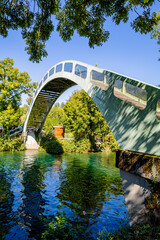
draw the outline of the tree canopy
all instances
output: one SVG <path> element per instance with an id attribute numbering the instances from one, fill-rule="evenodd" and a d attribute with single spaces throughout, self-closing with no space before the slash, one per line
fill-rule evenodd
<path id="1" fill-rule="evenodd" d="M 152 32 L 153 28 L 155 27 L 159 28 L 159 15 L 155 12 L 154 7 L 158 0 L 83 0 L 64 0 L 66 1 L 58 0 L 33 0 L 35 1 L 27 0 L 24 1 L 20 0 L 0 0 L 0 33 L 3 37 L 7 37 L 9 29 L 17 30 L 20 27 L 22 35 L 26 42 L 26 51 L 30 56 L 30 60 L 38 62 L 43 58 L 47 56 L 47 52 L 45 48 L 45 43 L 50 37 L 56 25 L 56 29 L 59 33 L 61 38 L 65 41 L 69 41 L 74 34 L 75 30 L 81 36 L 89 38 L 89 46 L 92 47 L 101 45 L 106 42 L 109 36 L 109 32 L 104 28 L 104 24 L 107 18 L 111 18 L 115 24 L 119 24 L 121 22 L 127 22 L 129 19 L 129 14 L 134 12 L 135 17 L 130 23 L 132 28 L 137 32 L 144 33 L 144 34 Z M 158 37 L 160 40 L 160 34 L 158 29 Z"/>
<path id="2" fill-rule="evenodd" d="M 65 119 L 65 115 L 64 111 L 62 107 L 60 107 L 60 104 L 56 104 L 56 107 L 55 105 L 53 109 L 52 107 L 46 119 L 45 123 L 43 127 L 43 130 L 47 133 L 53 133 L 53 126 L 63 126 L 64 124 Z"/>
<path id="3" fill-rule="evenodd" d="M 13 106 L 11 107 L 15 109 L 16 109 L 20 106 L 21 102 L 21 98 L 23 93 L 26 94 L 31 95 L 34 89 L 36 88 L 37 84 L 35 83 L 31 83 L 31 80 L 27 72 L 20 73 L 18 69 L 13 67 L 14 63 L 13 59 L 8 58 L 0 62 L 0 111 L 5 110 L 6 110 L 9 105 Z"/>
<path id="4" fill-rule="evenodd" d="M 78 91 L 77 89 L 72 95 L 66 103 L 59 104 L 59 103 L 55 104 L 54 108 L 51 109 L 46 119 L 43 129 L 46 134 L 53 134 L 53 126 L 65 126 L 65 132 L 69 135 L 75 139 L 69 143 L 65 140 L 63 143 L 64 150 L 67 152 L 84 152 L 90 150 L 97 150 L 96 140 L 102 140 L 101 148 L 115 150 L 118 146 L 116 141 L 106 121 L 101 113 L 93 101 L 84 90 Z"/>
<path id="5" fill-rule="evenodd" d="M 73 134 L 76 141 L 78 141 L 82 139 L 88 139 L 91 143 L 91 144 L 94 148 L 95 141 L 95 137 L 99 138 L 101 137 L 105 137 L 110 131 L 109 127 L 106 121 L 101 113 L 91 98 L 86 94 L 84 90 L 80 90 L 82 91 L 75 91 L 70 98 L 66 103 L 64 107 L 64 111 L 66 115 L 65 122 L 65 124 Z"/>
<path id="6" fill-rule="evenodd" d="M 7 130 L 13 126 L 13 125 L 17 126 L 20 122 L 20 120 L 21 112 L 19 108 L 21 103 L 21 98 L 23 93 L 31 96 L 33 92 L 33 90 L 37 87 L 37 83 L 31 83 L 31 80 L 27 72 L 20 72 L 18 69 L 13 67 L 14 63 L 13 59 L 8 58 L 0 62 L 0 114 L 0 124 L 4 124 L 3 125 Z"/>

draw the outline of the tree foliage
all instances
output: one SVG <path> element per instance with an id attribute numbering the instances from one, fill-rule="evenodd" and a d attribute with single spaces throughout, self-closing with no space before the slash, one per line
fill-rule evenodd
<path id="1" fill-rule="evenodd" d="M 153 26 L 157 26 L 158 22 L 157 16 L 153 6 L 160 0 L 84 0 L 67 0 L 63 1 L 57 0 L 33 0 L 35 1 L 27 0 L 24 1 L 20 0 L 0 0 L 0 33 L 3 37 L 7 37 L 9 29 L 17 30 L 20 27 L 22 35 L 26 42 L 26 51 L 30 56 L 30 60 L 38 62 L 43 58 L 47 56 L 47 53 L 45 49 L 45 43 L 50 37 L 55 25 L 57 24 L 57 30 L 64 41 L 69 41 L 74 34 L 75 29 L 80 36 L 87 37 L 89 40 L 89 46 L 93 47 L 96 45 L 100 45 L 107 40 L 109 36 L 109 32 L 104 28 L 104 24 L 107 18 L 112 18 L 113 22 L 118 25 L 121 21 L 126 22 L 129 20 L 129 14 L 134 12 L 135 17 L 131 23 L 131 27 L 137 32 L 143 33 L 145 34 L 153 30 Z"/>
<path id="2" fill-rule="evenodd" d="M 0 138 L 0 152 L 7 151 L 11 151 L 13 152 L 26 150 L 25 149 L 24 139 L 22 138 L 11 138 L 4 136 Z"/>
<path id="3" fill-rule="evenodd" d="M 45 134 L 53 134 L 53 126 L 65 126 L 65 131 L 70 137 L 75 139 L 69 139 L 61 142 L 62 146 L 63 146 L 64 152 L 76 152 L 80 153 L 87 152 L 91 150 L 100 150 L 96 144 L 96 140 L 104 142 L 101 145 L 101 149 L 110 150 L 114 150 L 118 148 L 117 142 L 116 141 L 106 121 L 101 113 L 91 98 L 87 94 L 84 90 L 78 91 L 77 89 L 72 95 L 66 103 L 59 104 L 59 103 L 55 104 L 54 108 L 51 109 L 46 119 L 43 129 L 45 132 Z"/>
<path id="4" fill-rule="evenodd" d="M 64 124 L 65 118 L 65 114 L 63 108 L 59 107 L 56 107 L 61 105 L 56 105 L 55 107 L 51 109 L 46 119 L 45 123 L 43 127 L 43 129 L 47 134 L 49 133 L 53 133 L 53 126 L 63 126 Z"/>
<path id="5" fill-rule="evenodd" d="M 6 110 L 1 111 L 0 114 L 0 125 L 2 124 L 5 130 L 5 132 L 6 132 L 12 128 L 12 127 L 17 126 L 21 124 L 21 113 L 20 109 L 18 109 L 16 110 L 11 107 L 11 105 L 9 105 Z"/>
<path id="6" fill-rule="evenodd" d="M 158 44 L 160 45 L 160 9 L 157 13 L 156 11 L 157 24 L 153 27 L 153 30 L 151 34 L 151 37 L 158 40 Z M 160 53 L 160 50 L 159 51 Z"/>
<path id="7" fill-rule="evenodd" d="M 86 94 L 84 90 L 80 90 L 82 91 L 75 91 L 67 102 L 64 107 L 64 111 L 66 115 L 65 124 L 69 129 L 73 133 L 75 141 L 78 142 L 82 140 L 82 139 L 86 139 L 90 140 L 91 148 L 96 149 L 95 142 L 95 138 L 99 139 L 103 137 L 104 138 L 107 134 L 111 133 L 108 125 L 106 121 L 101 113 L 91 98 Z"/>
<path id="8" fill-rule="evenodd" d="M 38 85 L 35 83 L 31 83 L 31 80 L 27 72 L 20 73 L 18 69 L 13 67 L 14 63 L 13 59 L 8 58 L 0 62 L 0 111 L 6 110 L 9 105 L 14 109 L 17 110 L 21 103 L 21 98 L 23 93 L 26 94 L 31 95 L 36 87 Z"/>
<path id="9" fill-rule="evenodd" d="M 27 72 L 20 73 L 18 69 L 13 67 L 14 63 L 13 59 L 8 58 L 0 62 L 0 114 L 0 124 L 4 124 L 3 125 L 6 131 L 10 129 L 12 126 L 16 126 L 20 124 L 20 120 L 21 112 L 19 108 L 20 107 L 22 94 L 26 94 L 31 95 L 33 92 L 37 85 L 36 83 L 31 83 L 31 80 Z"/>

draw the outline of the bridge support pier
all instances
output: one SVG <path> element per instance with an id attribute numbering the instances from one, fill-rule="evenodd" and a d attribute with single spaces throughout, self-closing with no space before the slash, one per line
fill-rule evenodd
<path id="1" fill-rule="evenodd" d="M 159 191 L 160 187 L 160 158 L 135 152 L 120 150 L 116 151 L 116 167 L 120 168 L 120 172 L 121 176 L 124 193 L 130 225 L 150 223 L 152 224 L 156 224 L 160 222 L 160 211 L 159 207 L 160 201 L 160 195 Z"/>
<path id="2" fill-rule="evenodd" d="M 139 153 L 131 151 L 121 150 L 117 150 L 116 155 L 116 167 L 127 172 L 131 173 L 150 180 L 155 180 L 158 182 L 160 182 L 160 157 L 156 157 L 151 155 L 146 155 L 142 153 Z"/>
<path id="3" fill-rule="evenodd" d="M 39 145 L 36 140 L 35 136 L 34 131 L 30 130 L 31 131 L 28 131 L 26 138 L 26 139 L 25 143 L 27 151 L 28 150 L 38 150 L 40 146 Z"/>
<path id="4" fill-rule="evenodd" d="M 145 204 L 145 199 L 146 199 L 150 196 L 151 192 L 151 188 L 149 183 L 143 178 L 140 177 L 133 174 L 131 174 L 122 170 L 120 170 L 120 172 L 122 183 L 124 194 L 127 210 L 128 215 L 129 219 L 130 226 L 133 226 L 137 224 L 146 224 L 150 222 L 150 218 L 147 210 Z"/>

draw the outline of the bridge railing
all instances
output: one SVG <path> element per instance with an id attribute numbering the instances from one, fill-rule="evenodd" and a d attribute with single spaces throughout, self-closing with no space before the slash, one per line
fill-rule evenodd
<path id="1" fill-rule="evenodd" d="M 147 103 L 147 93 L 143 86 L 142 88 L 138 86 L 139 82 L 135 80 L 135 81 L 126 77 L 102 69 L 100 73 L 100 71 L 92 70 L 88 73 L 88 69 L 86 65 L 86 64 L 75 62 L 77 61 L 66 61 L 57 64 L 50 69 L 44 76 L 38 87 L 38 89 L 40 89 L 45 81 L 50 77 L 55 75 L 56 73 L 65 72 L 71 73 L 83 79 L 87 79 L 87 72 L 89 77 L 90 75 L 90 80 L 105 85 L 105 90 L 107 90 L 109 86 L 111 79 L 114 78 L 114 95 L 124 101 L 128 102 L 128 103 L 137 107 L 142 110 L 146 107 Z"/>
<path id="2" fill-rule="evenodd" d="M 59 63 L 54 66 L 45 74 L 40 83 L 38 87 L 39 90 L 43 84 L 47 79 L 47 78 L 55 75 L 56 73 L 65 72 L 71 73 L 84 79 L 88 78 L 87 77 L 88 70 L 86 66 L 77 62 L 73 61 L 74 62 L 70 61 L 69 62 L 67 61 L 68 62 L 63 62 Z"/>
<path id="3" fill-rule="evenodd" d="M 7 135 L 11 137 L 12 136 L 16 135 L 20 133 L 22 133 L 23 129 L 23 125 L 21 125 L 17 127 L 12 129 L 7 132 Z"/>

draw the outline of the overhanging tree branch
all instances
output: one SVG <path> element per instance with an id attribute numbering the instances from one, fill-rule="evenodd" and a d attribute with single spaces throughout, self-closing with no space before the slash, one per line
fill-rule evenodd
<path id="1" fill-rule="evenodd" d="M 113 21 L 117 24 L 121 22 L 127 22 L 129 18 L 129 14 L 133 11 L 138 14 L 138 18 L 134 19 L 131 25 L 134 30 L 144 34 L 152 32 L 154 26 L 157 26 L 159 19 L 155 17 L 156 13 L 153 8 L 153 5 L 160 1 L 160 0 L 135 0 L 137 1 L 131 0 L 87 0 L 66 0 L 62 8 L 62 0 L 33 0 L 25 0 L 27 1 L 17 0 L 11 1 L 2 0 L 0 7 L 0 35 L 7 37 L 9 28 L 14 30 L 20 28 L 22 31 L 22 36 L 26 42 L 26 51 L 30 56 L 30 60 L 34 62 L 39 62 L 42 58 L 48 56 L 45 47 L 46 41 L 50 38 L 51 34 L 54 30 L 54 25 L 52 19 L 53 14 L 58 21 L 57 26 L 57 30 L 64 41 L 69 41 L 73 35 L 75 30 L 77 30 L 78 34 L 88 38 L 90 47 L 99 46 L 108 40 L 109 32 L 104 27 L 104 22 L 107 21 L 107 17 L 112 17 Z M 141 14 L 137 12 L 137 8 L 140 9 Z"/>

